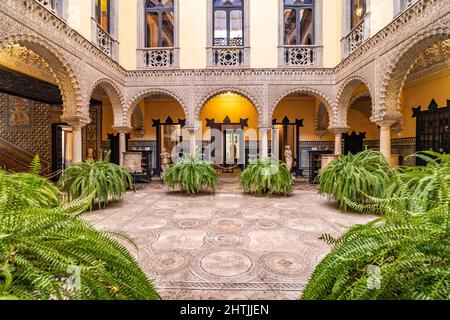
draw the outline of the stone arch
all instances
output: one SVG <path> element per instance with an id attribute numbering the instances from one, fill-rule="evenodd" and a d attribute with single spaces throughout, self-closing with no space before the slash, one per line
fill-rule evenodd
<path id="1" fill-rule="evenodd" d="M 80 83 L 72 67 L 66 59 L 63 53 L 58 50 L 46 40 L 38 36 L 27 34 L 18 34 L 14 35 L 10 35 L 0 39 L 0 49 L 6 49 L 11 46 L 18 45 L 26 48 L 36 53 L 46 62 L 54 77 L 59 88 L 63 102 L 63 117 L 68 118 L 72 118 L 76 117 L 85 120 L 89 122 L 89 111 L 87 105 L 83 104 Z"/>
<path id="2" fill-rule="evenodd" d="M 321 91 L 321 90 L 309 87 L 301 87 L 297 88 L 291 89 L 285 92 L 279 97 L 276 100 L 270 107 L 269 115 L 271 119 L 276 108 L 283 99 L 290 95 L 295 93 L 311 95 L 312 96 L 319 99 L 320 101 L 326 109 L 328 113 L 330 121 L 330 126 L 333 122 L 333 118 L 334 114 L 332 106 L 332 101 L 328 95 Z"/>
<path id="3" fill-rule="evenodd" d="M 127 107 L 123 109 L 123 115 L 125 122 L 124 124 L 128 127 L 131 127 L 131 117 L 135 108 L 141 100 L 147 97 L 151 97 L 153 95 L 159 94 L 163 94 L 169 96 L 174 99 L 179 103 L 183 110 L 187 119 L 189 115 L 189 111 L 182 99 L 176 94 L 171 91 L 165 89 L 159 88 L 152 88 L 150 89 L 145 89 L 139 92 L 132 97 L 127 104 Z"/>
<path id="4" fill-rule="evenodd" d="M 439 26 L 431 31 L 425 30 L 406 42 L 403 46 L 399 47 L 392 56 L 392 62 L 382 78 L 380 86 L 379 116 L 387 115 L 397 116 L 401 114 L 400 105 L 401 93 L 408 76 L 417 61 L 428 48 L 439 42 L 450 39 L 450 25 L 444 23 L 443 26 Z"/>
<path id="5" fill-rule="evenodd" d="M 96 80 L 94 84 L 90 87 L 87 97 L 86 105 L 89 105 L 92 95 L 95 89 L 99 87 L 103 89 L 107 95 L 111 103 L 113 112 L 114 122 L 114 126 L 120 127 L 124 125 L 123 117 L 124 111 L 123 111 L 125 104 L 123 95 L 121 90 L 115 82 L 108 78 L 101 78 Z"/>
<path id="6" fill-rule="evenodd" d="M 197 121 L 200 117 L 201 112 L 204 107 L 210 100 L 219 95 L 230 92 L 241 96 L 251 102 L 253 106 L 256 110 L 258 115 L 258 122 L 260 126 L 264 123 L 263 118 L 264 120 L 264 111 L 262 107 L 256 98 L 247 92 L 247 91 L 240 88 L 232 87 L 224 87 L 222 88 L 218 88 L 213 90 L 206 95 L 196 104 L 194 112 L 194 121 Z"/>
<path id="7" fill-rule="evenodd" d="M 347 127 L 347 122 L 348 110 L 351 106 L 352 95 L 358 86 L 363 85 L 367 87 L 368 91 L 361 94 L 358 98 L 362 98 L 362 95 L 370 97 L 372 100 L 372 105 L 373 105 L 374 98 L 372 84 L 363 77 L 358 75 L 354 75 L 344 81 L 344 82 L 339 88 L 335 103 L 336 107 L 335 112 L 336 112 L 335 117 L 336 122 L 334 126 L 343 128 Z M 374 112 L 373 106 L 372 108 L 372 114 Z"/>

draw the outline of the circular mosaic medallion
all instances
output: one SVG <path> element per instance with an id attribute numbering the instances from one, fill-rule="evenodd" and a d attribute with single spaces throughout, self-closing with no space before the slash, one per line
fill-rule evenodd
<path id="1" fill-rule="evenodd" d="M 325 223 L 324 221 L 318 219 L 304 218 L 293 218 L 295 219 L 290 219 L 286 221 L 286 225 L 291 228 L 299 231 L 310 232 L 317 232 L 326 230 Z"/>
<path id="2" fill-rule="evenodd" d="M 274 274 L 283 276 L 296 277 L 300 277 L 307 269 L 304 263 L 305 257 L 298 254 L 290 253 L 272 252 L 262 257 L 263 264 L 266 269 L 270 272 Z"/>
<path id="3" fill-rule="evenodd" d="M 279 227 L 279 225 L 276 221 L 272 220 L 263 219 L 257 221 L 256 224 L 257 227 L 263 229 L 275 229 Z"/>
<path id="4" fill-rule="evenodd" d="M 167 274 L 179 272 L 188 267 L 189 261 L 191 257 L 189 253 L 179 250 L 173 251 L 167 251 L 155 254 L 150 257 L 150 266 L 151 270 L 155 271 L 161 274 Z"/>
<path id="5" fill-rule="evenodd" d="M 134 221 L 132 225 L 135 230 L 146 230 L 159 229 L 164 227 L 168 225 L 170 223 L 167 219 L 159 217 L 144 217 L 146 218 L 141 218 Z"/>
<path id="6" fill-rule="evenodd" d="M 241 231 L 247 227 L 246 223 L 243 220 L 234 218 L 230 218 L 226 217 L 227 218 L 218 218 L 212 219 L 209 223 L 210 226 L 220 232 L 237 232 Z"/>
<path id="7" fill-rule="evenodd" d="M 251 269 L 253 264 L 251 259 L 247 256 L 242 253 L 234 251 L 217 251 L 209 254 L 203 257 L 200 262 L 201 268 L 206 272 L 210 274 L 215 276 L 226 277 L 234 277 L 239 276 L 247 272 Z"/>
<path id="8" fill-rule="evenodd" d="M 187 220 L 182 220 L 177 222 L 177 226 L 182 229 L 192 229 L 197 228 L 203 224 L 204 223 L 200 220 L 192 219 L 185 219 Z"/>
<path id="9" fill-rule="evenodd" d="M 213 211 L 213 215 L 218 216 L 235 216 L 239 215 L 239 211 L 235 209 L 216 209 Z"/>
<path id="10" fill-rule="evenodd" d="M 208 236 L 206 240 L 207 241 L 212 244 L 218 246 L 227 247 L 232 246 L 236 246 L 241 245 L 245 243 L 248 243 L 249 241 L 248 237 L 242 235 L 237 233 L 223 233 L 225 234 L 212 235 Z"/>
<path id="11" fill-rule="evenodd" d="M 218 282 L 237 283 L 251 281 L 257 277 L 261 267 L 255 262 L 259 259 L 257 255 L 249 251 L 233 247 L 233 249 L 229 248 L 215 249 L 209 248 L 204 250 L 196 255 L 194 264 L 192 264 L 192 273 L 206 281 L 213 282 Z"/>
<path id="12" fill-rule="evenodd" d="M 161 216 L 172 215 L 176 213 L 176 210 L 172 209 L 153 209 L 148 212 L 149 215 L 156 215 Z"/>
<path id="13" fill-rule="evenodd" d="M 233 201 L 222 201 L 215 203 L 215 207 L 219 209 L 238 209 L 241 205 L 240 203 Z"/>

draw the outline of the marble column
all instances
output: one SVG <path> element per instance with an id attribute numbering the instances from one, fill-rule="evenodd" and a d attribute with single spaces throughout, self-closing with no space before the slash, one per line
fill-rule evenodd
<path id="1" fill-rule="evenodd" d="M 385 124 L 385 125 L 380 126 L 380 151 L 385 157 L 390 164 L 391 160 L 391 125 L 389 125 Z"/>
<path id="2" fill-rule="evenodd" d="M 124 153 L 127 152 L 126 145 L 126 134 L 130 132 L 132 129 L 133 128 L 125 127 L 114 127 L 114 130 L 119 133 L 119 160 L 120 166 L 123 166 L 124 162 Z"/>
<path id="3" fill-rule="evenodd" d="M 260 153 L 259 151 L 260 157 L 265 158 L 269 156 L 269 148 L 268 135 L 270 128 L 261 127 L 260 129 L 259 127 L 260 135 Z"/>
<path id="4" fill-rule="evenodd" d="M 188 129 L 189 135 L 189 145 L 190 155 L 195 157 L 197 154 L 197 149 L 196 134 L 196 130 L 193 128 L 186 128 L 187 131 Z"/>
<path id="5" fill-rule="evenodd" d="M 329 130 L 333 133 L 335 134 L 335 144 L 334 155 L 337 156 L 338 156 L 342 154 L 342 144 L 343 134 L 348 132 L 348 128 L 330 128 Z"/>
<path id="6" fill-rule="evenodd" d="M 72 140 L 73 138 L 72 145 L 72 159 L 73 163 L 80 163 L 83 161 L 82 156 L 82 127 L 78 125 L 72 125 Z"/>
<path id="7" fill-rule="evenodd" d="M 89 118 L 74 116 L 63 116 L 60 121 L 67 123 L 72 129 L 72 162 L 74 164 L 83 162 L 82 138 L 82 128 L 91 121 Z"/>

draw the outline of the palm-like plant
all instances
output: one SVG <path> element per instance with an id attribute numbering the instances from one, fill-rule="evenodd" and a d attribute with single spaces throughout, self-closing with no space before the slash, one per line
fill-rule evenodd
<path id="1" fill-rule="evenodd" d="M 15 188 L 8 188 L 0 196 L 0 299 L 130 299 L 160 299 L 151 283 L 130 254 L 115 238 L 123 235 L 96 231 L 89 223 L 82 220 L 79 216 L 91 202 L 93 197 L 83 197 L 69 204 L 51 209 L 28 207 L 22 199 L 23 195 L 15 192 Z"/>
<path id="2" fill-rule="evenodd" d="M 14 190 L 14 192 L 21 195 L 20 199 L 23 203 L 19 204 L 29 207 L 42 208 L 52 208 L 57 206 L 60 204 L 59 197 L 59 191 L 53 183 L 46 179 L 39 176 L 41 169 L 40 157 L 37 154 L 30 165 L 30 173 L 10 173 L 0 170 L 0 195 L 5 193 L 8 190 Z"/>
<path id="3" fill-rule="evenodd" d="M 443 180 L 450 181 L 450 155 L 437 153 L 430 151 L 425 151 L 412 155 L 425 161 L 427 165 L 400 168 L 397 173 L 393 178 L 391 183 L 382 196 L 389 198 L 407 198 L 411 199 L 408 205 L 410 209 L 427 211 L 435 206 L 438 201 L 439 191 L 442 185 L 439 181 Z"/>
<path id="4" fill-rule="evenodd" d="M 359 203 L 364 203 L 368 196 L 378 197 L 382 195 L 389 182 L 389 179 L 393 176 L 394 172 L 382 154 L 377 151 L 371 150 L 367 150 L 355 155 L 351 154 L 343 156 L 332 162 L 323 170 L 319 173 L 320 185 L 320 192 L 328 195 L 330 199 L 337 200 L 342 210 L 347 210 L 346 198 Z"/>
<path id="5" fill-rule="evenodd" d="M 82 163 L 74 164 L 68 167 L 63 173 L 60 179 L 59 185 L 62 191 L 67 193 L 72 199 L 76 199 L 84 193 L 90 194 L 95 193 L 94 202 L 97 202 L 99 209 L 107 205 L 110 200 L 121 200 L 128 187 L 132 185 L 132 178 L 129 172 L 125 169 L 115 164 L 109 162 L 109 155 L 104 159 L 97 161 L 89 161 Z"/>
<path id="6" fill-rule="evenodd" d="M 215 192 L 217 188 L 217 183 L 218 175 L 211 162 L 201 160 L 197 157 L 187 156 L 182 159 L 168 168 L 165 172 L 163 176 L 165 184 L 171 188 L 180 188 L 182 192 L 191 195 L 197 194 L 202 190 L 207 190 Z"/>
<path id="7" fill-rule="evenodd" d="M 286 164 L 273 157 L 268 158 L 260 158 L 255 160 L 241 173 L 240 180 L 245 192 L 260 195 L 282 195 L 287 196 L 291 194 L 293 189 L 293 178 Z"/>
<path id="8" fill-rule="evenodd" d="M 363 211 L 377 210 L 383 213 L 383 217 L 366 225 L 355 227 L 340 239 L 334 239 L 329 236 L 322 237 L 335 245 L 333 252 L 326 257 L 315 270 L 302 297 L 308 299 L 409 299 L 450 299 L 450 181 L 438 178 L 438 200 L 432 209 L 426 212 L 408 210 L 411 198 L 371 199 L 371 204 L 367 206 L 351 202 L 347 202 L 354 210 Z"/>

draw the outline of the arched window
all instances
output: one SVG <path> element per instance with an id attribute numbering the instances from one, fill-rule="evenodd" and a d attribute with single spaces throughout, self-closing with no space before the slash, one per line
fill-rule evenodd
<path id="1" fill-rule="evenodd" d="M 213 5 L 213 46 L 244 46 L 244 7 L 243 0 L 214 0 Z"/>
<path id="2" fill-rule="evenodd" d="M 284 0 L 284 45 L 314 45 L 314 0 Z"/>
<path id="3" fill-rule="evenodd" d="M 147 0 L 145 6 L 145 45 L 147 48 L 166 47 L 174 47 L 174 0 Z"/>
<path id="4" fill-rule="evenodd" d="M 350 9 L 351 11 L 351 29 L 355 28 L 358 25 L 363 21 L 363 19 L 367 12 L 367 7 L 366 0 L 349 0 L 351 3 Z"/>
<path id="5" fill-rule="evenodd" d="M 95 3 L 95 17 L 97 22 L 103 29 L 109 33 L 110 33 L 111 25 L 111 13 L 110 0 L 96 0 Z"/>

